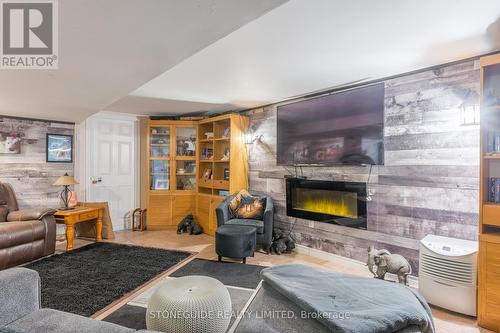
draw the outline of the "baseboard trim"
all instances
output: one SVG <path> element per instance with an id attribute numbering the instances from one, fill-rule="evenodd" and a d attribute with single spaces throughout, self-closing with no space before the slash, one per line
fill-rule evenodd
<path id="1" fill-rule="evenodd" d="M 344 257 L 339 255 L 308 247 L 303 245 L 297 244 L 296 249 L 297 253 L 308 255 L 317 258 L 329 261 L 342 261 L 345 265 L 349 265 L 355 269 L 368 270 L 366 263 L 350 258 Z M 418 289 L 418 276 L 409 275 L 408 280 L 409 286 L 415 289 Z M 397 282 L 397 276 L 393 274 L 386 274 L 386 280 Z"/>

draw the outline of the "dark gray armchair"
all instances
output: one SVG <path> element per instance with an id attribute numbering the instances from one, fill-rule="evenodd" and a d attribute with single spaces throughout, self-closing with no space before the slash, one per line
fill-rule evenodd
<path id="1" fill-rule="evenodd" d="M 272 242 L 273 226 L 273 218 L 274 208 L 272 198 L 264 193 L 253 192 L 250 194 L 257 196 L 266 198 L 266 204 L 263 216 L 263 220 L 245 219 L 238 219 L 232 218 L 229 209 L 229 201 L 233 199 L 234 195 L 229 196 L 216 208 L 217 222 L 218 227 L 224 225 L 242 225 L 256 227 L 256 243 L 261 246 L 263 250 L 269 253 Z"/>

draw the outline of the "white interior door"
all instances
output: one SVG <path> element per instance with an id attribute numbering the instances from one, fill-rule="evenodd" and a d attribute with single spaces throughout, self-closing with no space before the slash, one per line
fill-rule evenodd
<path id="1" fill-rule="evenodd" d="M 87 162 L 88 170 L 87 201 L 100 202 L 107 201 L 109 206 L 114 230 L 121 230 L 125 228 L 125 217 L 135 205 L 135 152 L 136 120 L 119 117 L 114 117 L 109 114 L 105 116 L 92 116 L 87 121 L 87 141 L 88 147 Z"/>

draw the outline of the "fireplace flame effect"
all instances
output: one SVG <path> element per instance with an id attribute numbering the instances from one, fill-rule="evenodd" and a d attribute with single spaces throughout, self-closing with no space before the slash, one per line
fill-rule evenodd
<path id="1" fill-rule="evenodd" d="M 294 209 L 332 215 L 354 218 L 358 218 L 357 213 L 357 194 L 344 192 L 315 190 L 314 192 L 310 191 L 303 191 L 303 188 L 298 194 Z"/>

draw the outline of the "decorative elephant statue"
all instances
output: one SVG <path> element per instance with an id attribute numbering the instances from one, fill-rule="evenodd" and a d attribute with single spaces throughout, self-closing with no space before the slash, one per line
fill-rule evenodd
<path id="1" fill-rule="evenodd" d="M 372 245 L 368 249 L 368 259 L 367 263 L 369 271 L 373 274 L 375 278 L 384 279 L 386 273 L 397 274 L 399 283 L 406 285 L 408 284 L 408 277 L 412 272 L 411 266 L 407 260 L 402 256 L 398 254 L 392 254 L 387 250 L 384 249 L 380 250 L 375 249 Z M 376 270 L 374 272 L 374 266 L 376 266 Z"/>

